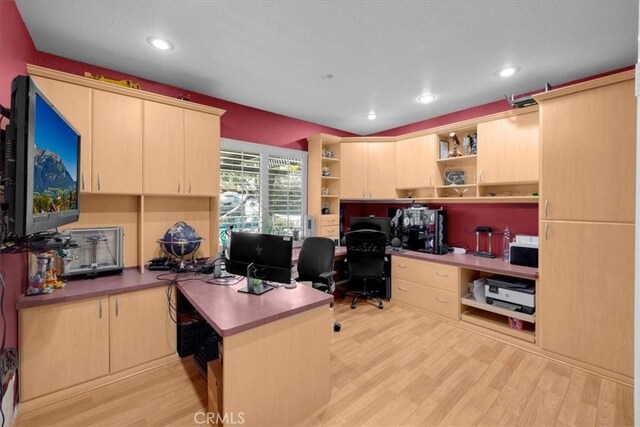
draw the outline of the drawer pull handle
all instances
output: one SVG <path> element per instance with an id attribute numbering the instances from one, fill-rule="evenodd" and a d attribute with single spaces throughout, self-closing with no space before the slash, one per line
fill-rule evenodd
<path id="1" fill-rule="evenodd" d="M 549 201 L 547 200 L 545 200 L 544 207 L 544 216 L 547 217 L 548 217 L 548 211 Z"/>
<path id="2" fill-rule="evenodd" d="M 403 288 L 402 287 L 398 285 L 397 287 L 399 291 L 400 290 L 406 292 L 408 292 L 408 290 Z"/>
<path id="3" fill-rule="evenodd" d="M 436 272 L 435 274 L 438 276 L 443 277 L 449 277 L 449 275 L 445 273 Z"/>
<path id="4" fill-rule="evenodd" d="M 119 314 L 119 308 L 118 299 L 116 296 L 115 301 L 115 314 L 117 318 Z"/>
<path id="5" fill-rule="evenodd" d="M 99 302 L 99 319 L 102 319 L 102 299 L 100 299 Z"/>
<path id="6" fill-rule="evenodd" d="M 397 264 L 396 263 L 397 267 L 405 269 L 408 267 L 401 264 Z"/>
<path id="7" fill-rule="evenodd" d="M 436 300 L 441 303 L 446 303 L 444 304 L 448 303 L 448 300 L 446 299 L 442 299 L 444 298 L 437 297 Z"/>

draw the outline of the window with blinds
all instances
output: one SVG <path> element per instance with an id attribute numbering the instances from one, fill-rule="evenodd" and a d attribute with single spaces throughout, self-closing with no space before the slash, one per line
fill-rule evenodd
<path id="1" fill-rule="evenodd" d="M 221 142 L 220 217 L 220 230 L 223 243 L 226 231 L 230 229 L 275 234 L 291 235 L 297 230 L 301 230 L 303 217 L 306 210 L 306 152 L 278 148 L 257 144 L 231 140 L 223 138 Z"/>
<path id="2" fill-rule="evenodd" d="M 268 201 L 269 211 L 273 234 L 293 234 L 293 230 L 300 230 L 302 225 L 303 205 L 303 167 L 301 159 L 275 155 L 270 155 L 268 162 Z"/>

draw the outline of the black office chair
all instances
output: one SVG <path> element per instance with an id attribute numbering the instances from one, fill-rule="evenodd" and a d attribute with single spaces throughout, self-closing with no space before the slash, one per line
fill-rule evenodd
<path id="1" fill-rule="evenodd" d="M 350 292 L 354 297 L 350 308 L 355 309 L 358 300 L 371 298 L 377 300 L 379 310 L 384 308 L 382 300 L 375 294 L 367 290 L 367 281 L 374 280 L 386 280 L 384 272 L 385 256 L 387 237 L 384 232 L 373 230 L 360 230 L 348 232 L 345 236 L 347 251 L 347 264 L 350 280 L 353 279 L 363 280 L 363 290 Z"/>
<path id="2" fill-rule="evenodd" d="M 305 239 L 299 254 L 297 266 L 298 276 L 297 280 L 301 282 L 306 281 L 310 281 L 313 288 L 332 294 L 335 289 L 335 283 L 333 277 L 336 273 L 333 269 L 334 262 L 335 248 L 333 240 L 321 237 L 309 237 Z M 341 324 L 334 320 L 334 331 L 338 332 L 341 328 Z"/>

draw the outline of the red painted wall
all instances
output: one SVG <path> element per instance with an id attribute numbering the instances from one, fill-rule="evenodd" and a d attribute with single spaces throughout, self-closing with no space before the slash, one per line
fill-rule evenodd
<path id="1" fill-rule="evenodd" d="M 26 63 L 36 61 L 36 49 L 16 6 L 13 0 L 0 0 L 0 104 L 10 109 L 10 93 L 11 81 L 17 74 L 26 74 Z M 4 274 L 3 305 L 5 320 L 0 317 L 0 329 L 5 330 L 4 343 L 4 348 L 18 348 L 18 321 L 15 306 L 16 299 L 26 288 L 26 281 L 27 267 L 26 254 L 0 254 L 0 274 Z M 7 120 L 2 121 L 2 127 L 6 126 Z"/>
<path id="2" fill-rule="evenodd" d="M 32 62 L 36 60 L 36 49 L 16 6 L 14 0 L 0 0 L 0 103 L 9 109 L 10 102 L 10 84 L 12 79 L 18 74 L 26 74 L 26 63 Z"/>
<path id="3" fill-rule="evenodd" d="M 277 114 L 242 105 L 186 90 L 115 71 L 49 54 L 37 52 L 37 65 L 78 75 L 82 75 L 86 72 L 115 79 L 132 80 L 140 84 L 143 90 L 175 98 L 181 94 L 189 94 L 192 102 L 224 109 L 226 113 L 221 117 L 221 133 L 222 137 L 274 146 L 303 150 L 307 150 L 306 137 L 321 132 L 339 136 L 354 136 L 354 134 Z"/>
<path id="4" fill-rule="evenodd" d="M 475 250 L 476 242 L 475 227 L 480 225 L 489 226 L 497 232 L 502 232 L 508 225 L 513 238 L 514 234 L 523 234 L 538 235 L 538 204 L 509 204 L 473 203 L 465 204 L 451 203 L 447 204 L 425 205 L 431 208 L 443 208 L 446 212 L 447 226 L 446 243 L 451 246 L 462 247 L 466 249 Z M 412 206 L 408 204 L 361 203 L 344 203 L 340 206 L 344 209 L 344 229 L 348 230 L 349 218 L 359 216 L 388 216 L 388 209 L 406 208 Z M 495 255 L 499 257 L 502 246 L 501 236 L 495 235 L 492 240 L 492 250 Z M 481 245 L 486 244 L 485 240 L 481 240 Z M 481 246 L 481 250 L 486 248 Z"/>

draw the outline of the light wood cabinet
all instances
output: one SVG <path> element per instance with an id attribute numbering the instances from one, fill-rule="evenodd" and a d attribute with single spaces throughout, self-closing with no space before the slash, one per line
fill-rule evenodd
<path id="1" fill-rule="evenodd" d="M 215 196 L 219 195 L 220 179 L 219 167 L 220 163 L 220 117 L 215 115 L 191 110 L 184 110 L 185 145 L 184 150 L 184 193 L 189 195 L 204 196 Z"/>
<path id="2" fill-rule="evenodd" d="M 540 214 L 542 219 L 593 221 L 634 222 L 635 214 L 635 182 L 636 118 L 636 99 L 634 95 L 634 80 L 629 79 L 551 98 L 542 97 L 540 102 L 541 146 Z"/>
<path id="3" fill-rule="evenodd" d="M 55 106 L 76 130 L 81 134 L 80 167 L 80 192 L 91 192 L 91 168 L 92 148 L 91 113 L 92 96 L 91 89 L 56 80 L 35 76 L 33 78 L 38 86 Z"/>
<path id="4" fill-rule="evenodd" d="M 185 136 L 184 109 L 178 107 L 145 100 L 143 104 L 144 113 L 143 126 L 144 131 L 143 148 L 143 194 L 159 194 L 166 195 L 183 193 L 185 188 L 184 178 Z"/>
<path id="5" fill-rule="evenodd" d="M 92 142 L 92 190 L 99 193 L 116 194 L 142 194 L 142 134 L 143 130 L 142 111 L 142 100 L 131 97 L 99 90 L 93 90 L 92 97 L 93 101 L 92 118 L 93 133 Z"/>
<path id="6" fill-rule="evenodd" d="M 395 171 L 395 166 L 396 162 L 395 158 L 396 154 L 395 142 L 369 142 L 368 149 L 367 171 L 368 175 L 367 184 L 368 189 L 367 193 L 369 198 L 378 199 L 392 199 L 396 198 Z"/>
<path id="7" fill-rule="evenodd" d="M 467 275 L 461 275 L 461 269 L 457 267 L 399 256 L 392 256 L 391 261 L 392 289 L 392 299 L 425 311 L 456 320 L 460 319 L 460 288 L 466 285 Z"/>
<path id="8" fill-rule="evenodd" d="M 40 306 L 20 310 L 20 400 L 25 401 L 109 374 L 109 320 L 108 297 L 101 297 L 72 302 Z"/>
<path id="9" fill-rule="evenodd" d="M 478 135 L 477 174 L 478 184 L 508 184 L 537 182 L 539 178 L 539 150 L 538 111 L 509 117 L 478 124 Z"/>
<path id="10" fill-rule="evenodd" d="M 537 291 L 537 310 L 540 345 L 542 349 L 628 376 L 633 376 L 634 225 L 578 222 L 541 221 L 540 258 L 541 283 Z"/>
<path id="11" fill-rule="evenodd" d="M 341 199 L 360 199 L 367 198 L 368 162 L 368 142 L 350 142 L 340 144 L 341 159 L 340 164 L 340 195 Z"/>
<path id="12" fill-rule="evenodd" d="M 165 286 L 145 290 L 114 295 L 109 296 L 110 336 L 110 371 L 113 373 L 175 353 L 176 328 L 171 319 Z"/>
<path id="13" fill-rule="evenodd" d="M 435 168 L 437 157 L 437 146 L 438 138 L 435 134 L 406 139 L 397 141 L 396 146 L 395 183 L 397 189 L 414 189 L 435 186 Z"/>
<path id="14" fill-rule="evenodd" d="M 396 197 L 395 188 L 395 142 L 348 142 L 341 143 L 340 182 L 340 195 L 342 199 L 392 199 Z"/>

